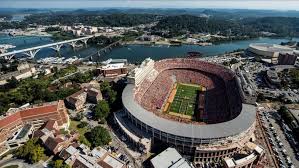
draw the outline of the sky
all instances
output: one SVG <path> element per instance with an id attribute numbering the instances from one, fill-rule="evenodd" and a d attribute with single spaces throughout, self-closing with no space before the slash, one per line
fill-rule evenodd
<path id="1" fill-rule="evenodd" d="M 123 7 L 136 8 L 211 8 L 234 9 L 264 9 L 287 10 L 299 10 L 299 0 L 0 0 L 0 8 L 116 8 Z"/>

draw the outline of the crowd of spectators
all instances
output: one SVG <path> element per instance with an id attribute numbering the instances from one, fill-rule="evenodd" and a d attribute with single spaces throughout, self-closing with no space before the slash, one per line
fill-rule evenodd
<path id="1" fill-rule="evenodd" d="M 159 114 L 169 94 L 175 83 L 184 83 L 201 85 L 206 88 L 206 91 L 202 93 L 204 96 L 204 110 L 200 110 L 201 114 L 201 118 L 200 120 L 206 123 L 217 123 L 226 121 L 235 118 L 241 112 L 242 104 L 236 78 L 234 73 L 222 66 L 207 62 L 191 59 L 168 59 L 155 62 L 154 71 L 147 76 L 135 91 L 135 100 L 146 109 Z"/>

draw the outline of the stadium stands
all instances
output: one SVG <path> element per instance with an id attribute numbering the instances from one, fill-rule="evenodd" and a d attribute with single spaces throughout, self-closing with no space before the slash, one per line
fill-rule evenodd
<path id="1" fill-rule="evenodd" d="M 148 68 L 148 66 L 140 67 L 132 80 L 128 80 L 128 84 L 125 88 L 122 94 L 122 100 L 124 108 L 123 119 L 131 123 L 133 127 L 139 130 L 137 134 L 141 137 L 145 135 L 151 139 L 151 146 L 160 147 L 161 143 L 167 145 L 175 147 L 178 151 L 187 156 L 190 156 L 194 163 L 211 162 L 218 161 L 224 157 L 231 156 L 242 150 L 246 142 L 251 141 L 254 137 L 256 111 L 254 106 L 249 104 L 243 103 L 242 91 L 235 75 L 232 71 L 220 65 L 195 59 L 174 58 L 176 59 L 167 59 L 154 62 L 153 68 Z M 116 118 L 116 121 L 121 128 L 124 122 Z M 126 136 L 132 138 L 137 137 L 126 133 Z M 147 58 L 146 62 L 153 62 Z M 137 84 L 135 78 L 139 79 Z"/>
<path id="2" fill-rule="evenodd" d="M 234 74 L 230 71 L 222 66 L 207 62 L 201 61 L 195 61 L 191 59 L 166 59 L 156 62 L 155 61 L 154 69 L 144 77 L 144 80 L 140 82 L 140 85 L 135 87 L 135 100 L 146 109 L 155 113 L 161 116 L 161 110 L 175 83 L 183 83 L 200 85 L 206 88 L 204 103 L 204 110 L 201 110 L 201 114 L 199 120 L 209 124 L 223 122 L 230 120 L 238 116 L 242 108 L 242 101 L 240 97 L 238 85 Z M 166 115 L 163 117 L 171 117 Z M 176 118 L 174 120 L 182 120 Z"/>

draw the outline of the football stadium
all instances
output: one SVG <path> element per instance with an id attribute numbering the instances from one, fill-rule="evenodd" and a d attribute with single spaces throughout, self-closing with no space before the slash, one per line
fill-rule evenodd
<path id="1" fill-rule="evenodd" d="M 165 59 L 156 62 L 149 58 L 142 62 L 143 63 L 128 75 L 128 83 L 123 92 L 122 99 L 124 110 L 121 114 L 115 114 L 116 120 L 127 137 L 143 148 L 150 148 L 158 144 L 164 144 L 174 147 L 181 153 L 189 158 L 196 163 L 215 161 L 219 161 L 224 158 L 233 156 L 237 153 L 244 149 L 247 143 L 255 140 L 254 136 L 256 109 L 254 105 L 246 104 L 243 100 L 243 94 L 236 75 L 230 70 L 220 65 L 195 59 L 175 58 L 177 59 Z"/>

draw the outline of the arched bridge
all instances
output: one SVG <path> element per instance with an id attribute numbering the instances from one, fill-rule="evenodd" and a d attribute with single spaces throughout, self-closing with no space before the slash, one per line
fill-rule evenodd
<path id="1" fill-rule="evenodd" d="M 88 36 L 75 39 L 62 41 L 60 42 L 53 43 L 39 46 L 23 49 L 5 53 L 1 54 L 0 53 L 0 57 L 4 57 L 6 59 L 10 59 L 17 54 L 22 53 L 28 56 L 29 57 L 34 58 L 37 53 L 43 48 L 51 48 L 58 52 L 59 52 L 62 46 L 66 44 L 67 44 L 74 48 L 76 47 L 76 43 L 79 41 L 83 42 L 86 46 L 87 45 L 87 41 L 92 38 L 99 36 L 100 35 L 91 35 L 93 36 Z"/>

